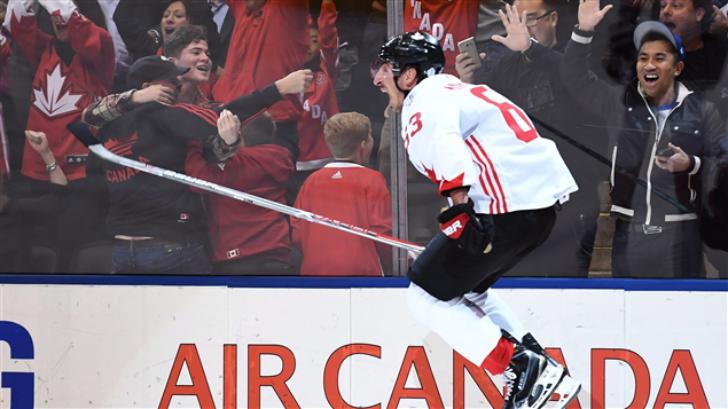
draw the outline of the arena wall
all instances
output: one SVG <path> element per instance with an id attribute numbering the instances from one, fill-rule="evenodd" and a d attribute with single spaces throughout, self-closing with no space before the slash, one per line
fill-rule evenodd
<path id="1" fill-rule="evenodd" d="M 465 408 L 500 407 L 502 384 L 460 358 L 437 336 L 415 322 L 408 313 L 404 297 L 406 281 L 402 279 L 204 278 L 3 276 L 0 289 L 0 408 L 120 408 L 369 407 L 442 407 Z M 504 279 L 496 290 L 513 308 L 539 340 L 583 383 L 582 391 L 570 408 L 678 408 L 728 408 L 728 282 L 534 279 Z"/>

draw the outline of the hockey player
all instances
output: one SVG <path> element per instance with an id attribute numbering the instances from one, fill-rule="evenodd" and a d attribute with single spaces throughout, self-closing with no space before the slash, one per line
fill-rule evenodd
<path id="1" fill-rule="evenodd" d="M 393 38 L 381 47 L 374 84 L 392 95 L 404 97 L 401 135 L 410 160 L 414 167 L 438 185 L 440 194 L 449 198 L 451 206 L 439 215 L 441 230 L 431 241 L 409 270 L 408 303 L 412 312 L 419 321 L 437 333 L 464 357 L 494 374 L 504 373 L 508 387 L 504 408 L 542 408 L 558 386 L 561 408 L 579 391 L 579 384 L 569 377 L 562 366 L 547 357 L 511 311 L 489 288 L 504 273 L 548 237 L 555 220 L 555 210 L 577 187 L 553 142 L 540 137 L 530 120 L 519 107 L 486 86 L 465 84 L 452 75 L 441 74 L 445 61 L 443 52 L 435 38 L 423 32 L 410 32 Z"/>

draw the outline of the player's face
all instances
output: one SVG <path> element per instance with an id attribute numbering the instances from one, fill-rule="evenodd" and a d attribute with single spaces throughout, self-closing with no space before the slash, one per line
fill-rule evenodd
<path id="1" fill-rule="evenodd" d="M 180 78 L 184 81 L 188 81 L 196 83 L 203 83 L 209 81 L 212 64 L 209 55 L 208 45 L 206 41 L 194 41 L 185 47 L 181 52 L 179 58 L 175 59 L 176 65 L 184 68 L 188 67 L 191 69 Z"/>
<path id="2" fill-rule="evenodd" d="M 670 91 L 674 85 L 675 77 L 680 73 L 682 66 L 682 62 L 677 62 L 674 55 L 671 52 L 671 44 L 666 41 L 660 40 L 645 42 L 640 49 L 637 63 L 637 67 L 638 80 L 643 91 L 651 103 L 660 105 L 671 101 L 663 101 L 672 97 Z"/>
<path id="3" fill-rule="evenodd" d="M 526 13 L 526 24 L 530 35 L 534 38 L 541 44 L 548 47 L 555 45 L 556 37 L 556 26 L 558 22 L 558 16 L 557 12 L 546 7 L 543 0 L 516 0 L 513 4 L 517 9 L 519 14 Z"/>
<path id="4" fill-rule="evenodd" d="M 666 25 L 676 34 L 685 39 L 693 39 L 701 34 L 700 23 L 705 14 L 702 8 L 695 8 L 692 0 L 662 0 L 661 3 L 659 20 Z"/>
<path id="5" fill-rule="evenodd" d="M 163 42 L 166 42 L 170 35 L 178 28 L 189 24 L 189 21 L 186 9 L 184 5 L 180 0 L 169 4 L 169 5 L 164 12 L 160 24 L 162 34 Z"/>
<path id="6" fill-rule="evenodd" d="M 374 75 L 373 84 L 379 88 L 383 93 L 387 93 L 389 95 L 397 95 L 402 92 L 396 87 L 394 78 L 392 70 L 392 63 L 384 63 L 379 66 Z"/>

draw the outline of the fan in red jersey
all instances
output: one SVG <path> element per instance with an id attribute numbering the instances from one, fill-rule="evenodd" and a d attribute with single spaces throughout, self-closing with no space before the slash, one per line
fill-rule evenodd
<path id="1" fill-rule="evenodd" d="M 269 274 L 273 275 L 290 274 L 295 271 L 289 262 L 291 250 L 287 217 L 281 213 L 212 193 L 199 191 L 205 195 L 208 220 L 208 234 L 213 254 L 213 271 L 217 274 Z M 292 146 L 287 147 L 280 144 L 280 132 L 295 132 L 295 129 L 285 130 L 278 129 L 268 114 L 264 114 L 242 127 L 243 146 L 231 157 L 220 163 L 208 163 L 204 157 L 202 143 L 191 144 L 187 157 L 185 169 L 187 174 L 280 203 L 285 204 L 285 183 L 294 169 Z M 221 133 L 228 122 L 232 121 L 232 126 L 240 127 L 240 122 L 229 111 L 223 111 L 218 120 L 218 129 Z M 283 126 L 293 127 L 292 122 Z"/>
<path id="2" fill-rule="evenodd" d="M 27 128 L 36 131 L 42 131 L 47 135 L 50 148 L 59 161 L 59 165 L 71 182 L 85 177 L 85 160 L 88 150 L 67 131 L 66 126 L 78 120 L 84 107 L 106 94 L 112 84 L 115 60 L 112 38 L 107 31 L 99 27 L 79 13 L 72 0 L 38 1 L 50 13 L 53 23 L 54 37 L 44 33 L 38 28 L 32 0 L 10 0 L 5 25 L 23 54 L 36 71 L 32 84 L 33 88 Z M 31 178 L 45 181 L 49 179 L 45 165 L 35 152 L 26 144 L 22 165 L 22 174 Z"/>
<path id="3" fill-rule="evenodd" d="M 226 103 L 238 96 L 247 94 L 268 84 L 303 66 L 308 48 L 308 34 L 309 0 L 251 0 L 228 2 L 229 12 L 233 13 L 236 23 L 231 39 L 224 71 L 213 88 L 213 96 L 216 101 Z M 301 103 L 294 97 L 289 97 L 273 106 L 269 112 L 276 122 L 297 120 L 302 111 Z"/>
<path id="4" fill-rule="evenodd" d="M 429 33 L 438 39 L 445 54 L 446 60 L 445 72 L 456 75 L 455 64 L 455 59 L 459 52 L 456 43 L 474 35 L 477 30 L 479 1 L 471 0 L 452 1 L 434 0 L 405 0 L 404 5 L 404 30 L 409 32 L 421 30 Z"/>
<path id="5" fill-rule="evenodd" d="M 303 112 L 298 122 L 299 144 L 299 151 L 296 167 L 297 172 L 293 176 L 289 184 L 291 201 L 295 199 L 298 190 L 306 177 L 316 170 L 321 168 L 333 158 L 324 138 L 324 125 L 328 119 L 339 112 L 339 108 L 335 88 L 336 74 L 338 63 L 338 38 L 336 26 L 337 10 L 333 0 L 323 0 L 317 25 L 312 25 L 310 32 L 311 43 L 309 49 L 306 66 L 314 72 L 314 79 L 311 85 L 304 95 Z"/>
<path id="6" fill-rule="evenodd" d="M 326 141 L 336 159 L 312 174 L 303 185 L 295 203 L 295 207 L 384 234 L 391 234 L 391 199 L 382 174 L 364 166 L 369 160 L 373 145 L 370 121 L 366 116 L 356 113 L 340 113 L 330 118 L 325 127 Z M 297 219 L 291 219 L 293 240 L 303 253 L 301 275 L 333 275 L 345 272 L 350 275 L 363 276 L 382 276 L 391 264 L 391 248 L 365 239 L 322 226 Z"/>
<path id="7" fill-rule="evenodd" d="M 34 232 L 31 242 L 35 246 L 42 244 L 54 250 L 57 256 L 55 265 L 47 267 L 53 271 L 69 271 L 75 253 L 81 244 L 103 239 L 103 230 L 97 227 L 103 225 L 104 199 L 92 178 L 87 178 L 86 160 L 89 152 L 65 127 L 69 124 L 79 120 L 84 107 L 105 95 L 112 86 L 115 66 L 115 54 L 111 35 L 101 27 L 103 21 L 94 22 L 80 13 L 75 3 L 70 0 L 10 0 L 3 25 L 11 35 L 16 49 L 23 55 L 34 71 L 26 130 L 45 133 L 53 161 L 47 164 L 26 139 L 22 154 L 21 174 L 24 178 L 15 182 L 24 187 L 18 197 L 39 197 L 49 190 L 50 175 L 59 167 L 70 182 L 54 200 L 43 200 L 44 213 L 53 214 L 53 219 L 29 218 L 25 229 Z M 42 32 L 35 17 L 39 7 L 43 8 L 51 15 L 52 34 Z"/>

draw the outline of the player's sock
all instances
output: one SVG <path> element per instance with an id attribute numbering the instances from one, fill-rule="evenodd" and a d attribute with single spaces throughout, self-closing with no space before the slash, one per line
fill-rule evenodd
<path id="1" fill-rule="evenodd" d="M 508 366 L 513 356 L 515 344 L 504 337 L 501 337 L 493 350 L 485 359 L 480 366 L 485 369 L 491 374 L 495 375 L 503 373 Z"/>

